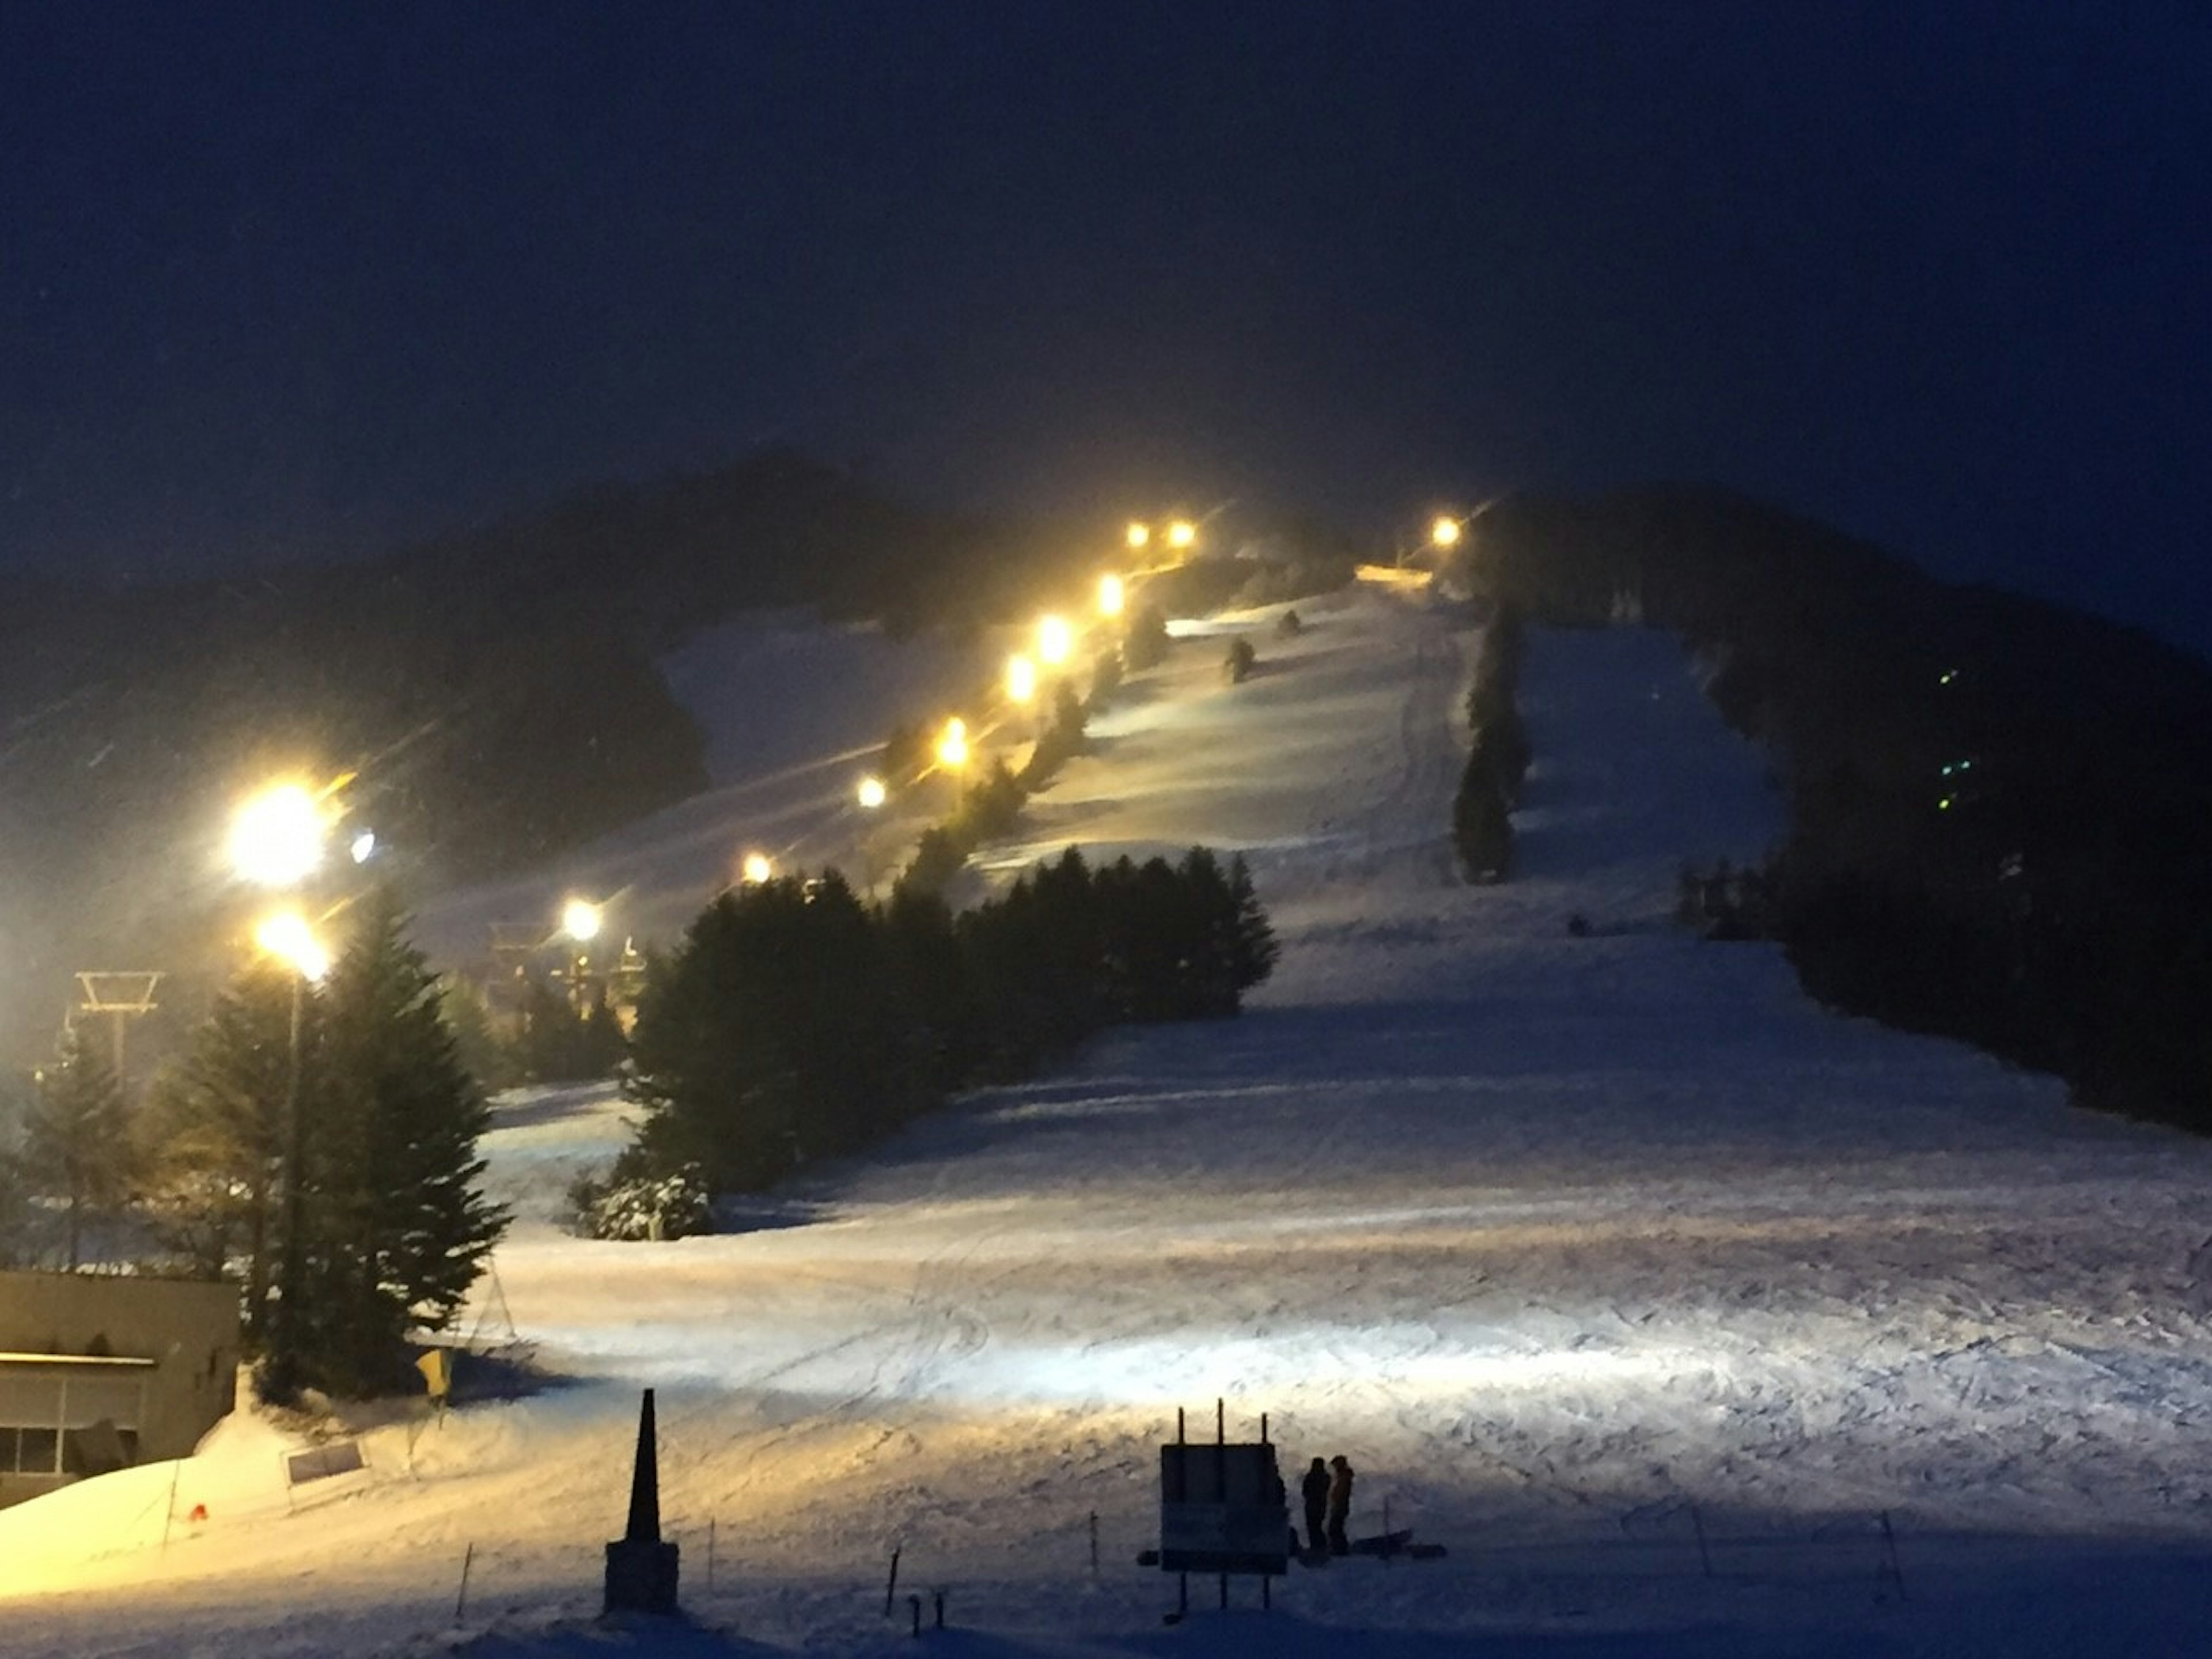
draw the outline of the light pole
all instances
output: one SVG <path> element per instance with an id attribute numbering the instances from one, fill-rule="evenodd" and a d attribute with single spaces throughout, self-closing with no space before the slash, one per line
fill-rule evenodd
<path id="1" fill-rule="evenodd" d="M 305 989 L 310 982 L 319 983 L 330 970 L 331 957 L 297 910 L 284 910 L 267 917 L 256 930 L 256 943 L 265 954 L 283 963 L 291 971 L 286 1104 L 287 1143 L 285 1193 L 285 1241 L 280 1278 L 279 1327 L 295 1361 L 304 1278 L 304 1129 L 301 1096 L 301 1030 Z"/>
<path id="2" fill-rule="evenodd" d="M 572 1006 L 580 1014 L 586 1009 L 585 982 L 588 964 L 587 946 L 600 933 L 604 919 L 604 906 L 578 896 L 571 896 L 563 902 L 561 930 L 571 944 L 569 983 Z"/>
<path id="3" fill-rule="evenodd" d="M 305 988 L 310 981 L 319 981 L 331 968 L 330 956 L 299 911 L 289 908 L 268 916 L 256 929 L 256 944 L 268 955 L 285 963 L 292 970 L 286 1109 L 285 1241 L 281 1272 L 279 1328 L 296 1356 L 304 1275 L 303 1199 L 304 1127 L 301 1099 L 301 1024 Z M 283 781 L 265 787 L 240 803 L 233 816 L 225 850 L 234 873 L 251 884 L 280 890 L 299 887 L 320 866 L 333 815 L 325 805 L 329 792 L 318 793 L 298 781 Z"/>
<path id="4" fill-rule="evenodd" d="M 935 750 L 936 758 L 943 767 L 956 772 L 966 765 L 971 752 L 966 725 L 962 718 L 956 716 L 946 720 Z"/>
<path id="5" fill-rule="evenodd" d="M 856 787 L 855 798 L 866 818 L 860 835 L 860 849 L 864 866 L 868 895 L 872 901 L 880 873 L 878 843 L 882 829 L 878 816 L 889 799 L 888 787 L 880 777 L 871 775 L 861 777 Z"/>

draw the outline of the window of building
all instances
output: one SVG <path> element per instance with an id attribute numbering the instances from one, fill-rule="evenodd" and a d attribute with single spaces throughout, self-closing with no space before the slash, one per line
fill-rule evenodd
<path id="1" fill-rule="evenodd" d="M 120 1374 L 49 1363 L 17 1368 L 0 1360 L 0 1474 L 62 1474 L 100 1473 L 136 1462 L 143 1405 L 144 1379 L 135 1369 Z"/>

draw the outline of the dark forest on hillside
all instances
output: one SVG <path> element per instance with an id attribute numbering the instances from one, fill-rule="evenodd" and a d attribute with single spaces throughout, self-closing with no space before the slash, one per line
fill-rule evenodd
<path id="1" fill-rule="evenodd" d="M 167 586 L 101 590 L 43 578 L 0 586 L 0 834 L 19 867 L 2 924 L 11 943 L 9 1038 L 19 1054 L 34 1051 L 81 967 L 147 966 L 190 973 L 197 958 L 231 951 L 214 849 L 235 792 L 275 771 L 359 775 L 348 796 L 418 890 L 539 860 L 696 791 L 704 784 L 700 735 L 665 690 L 653 659 L 689 632 L 749 607 L 798 605 L 916 627 L 959 608 L 1014 602 L 1053 572 L 1015 531 L 901 506 L 835 471 L 791 455 L 770 453 L 702 475 L 586 490 L 553 507 L 368 562 Z"/>
<path id="2" fill-rule="evenodd" d="M 1767 883 L 1771 920 L 1810 992 L 1834 1006 L 1912 1030 L 1955 1036 L 2068 1079 L 2086 1105 L 2212 1129 L 2212 665 L 2141 633 L 2008 592 L 1942 583 L 1837 532 L 1716 489 L 1668 487 L 1579 499 L 1529 496 L 1504 501 L 1482 517 L 1468 566 L 1478 589 L 1550 626 L 1601 626 L 1628 616 L 1678 633 L 1712 672 L 1710 693 L 1729 721 L 1776 755 L 1792 807 L 1792 835 Z"/>

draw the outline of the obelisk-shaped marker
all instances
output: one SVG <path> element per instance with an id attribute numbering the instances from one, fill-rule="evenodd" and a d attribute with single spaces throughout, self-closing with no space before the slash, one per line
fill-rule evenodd
<path id="1" fill-rule="evenodd" d="M 605 1613 L 636 1612 L 659 1614 L 676 1613 L 678 1577 L 678 1547 L 659 1539 L 657 1457 L 653 1389 L 644 1389 L 625 1537 L 605 1545 Z"/>

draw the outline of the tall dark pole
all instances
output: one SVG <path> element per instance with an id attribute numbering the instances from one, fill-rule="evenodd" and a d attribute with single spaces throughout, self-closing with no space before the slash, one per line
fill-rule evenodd
<path id="1" fill-rule="evenodd" d="M 295 966 L 292 976 L 288 1072 L 285 1236 L 280 1286 L 279 1334 L 280 1386 L 287 1389 L 296 1382 L 297 1361 L 302 1340 L 300 1328 L 304 1270 L 303 1224 L 303 1160 L 304 1136 L 301 1104 L 301 1028 L 305 974 Z"/>

